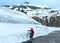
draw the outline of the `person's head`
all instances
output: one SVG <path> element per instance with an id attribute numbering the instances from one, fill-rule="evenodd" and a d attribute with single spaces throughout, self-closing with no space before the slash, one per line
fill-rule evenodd
<path id="1" fill-rule="evenodd" d="M 33 28 L 30 29 L 33 30 Z"/>

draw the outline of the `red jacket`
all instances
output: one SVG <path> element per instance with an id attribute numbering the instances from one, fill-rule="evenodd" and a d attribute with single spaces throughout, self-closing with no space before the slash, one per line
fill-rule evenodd
<path id="1" fill-rule="evenodd" d="M 27 30 L 29 31 L 33 34 L 31 35 L 34 35 L 34 31 L 32 27 L 31 30 Z"/>

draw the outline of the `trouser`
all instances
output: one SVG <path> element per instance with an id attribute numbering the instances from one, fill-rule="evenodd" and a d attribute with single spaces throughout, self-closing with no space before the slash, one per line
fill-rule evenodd
<path id="1" fill-rule="evenodd" d="M 33 38 L 33 35 L 31 33 L 30 35 L 30 40 L 34 39 Z"/>

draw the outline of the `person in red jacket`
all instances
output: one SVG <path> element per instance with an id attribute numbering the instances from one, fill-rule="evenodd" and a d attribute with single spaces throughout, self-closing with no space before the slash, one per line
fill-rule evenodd
<path id="1" fill-rule="evenodd" d="M 34 35 L 34 31 L 32 27 L 31 30 L 27 30 L 30 32 L 30 40 L 32 40 Z"/>

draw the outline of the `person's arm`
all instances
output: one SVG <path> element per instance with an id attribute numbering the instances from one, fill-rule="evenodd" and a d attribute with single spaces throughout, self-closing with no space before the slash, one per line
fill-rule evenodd
<path id="1" fill-rule="evenodd" d="M 30 31 L 32 30 L 27 30 Z"/>

